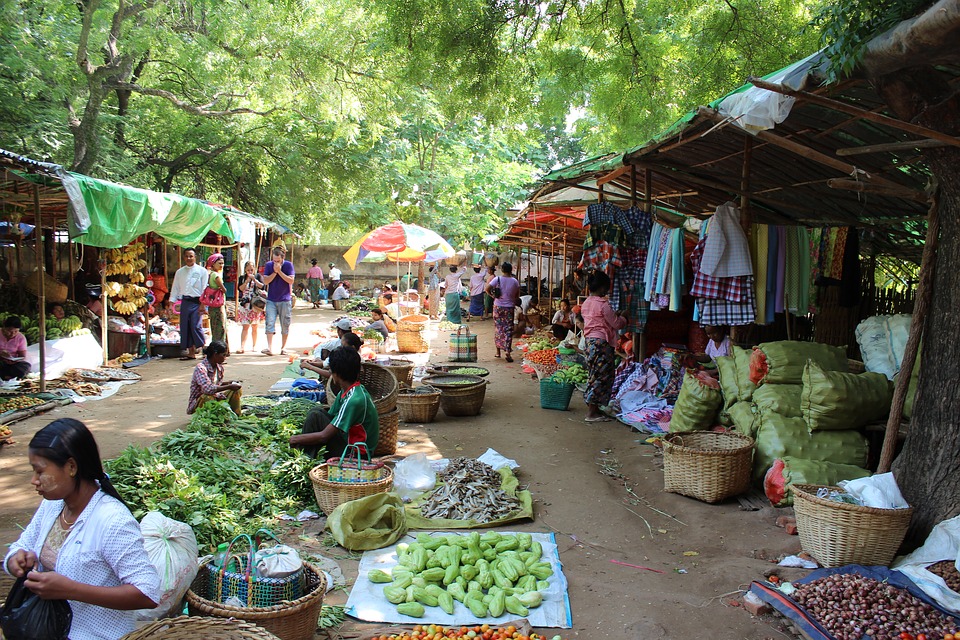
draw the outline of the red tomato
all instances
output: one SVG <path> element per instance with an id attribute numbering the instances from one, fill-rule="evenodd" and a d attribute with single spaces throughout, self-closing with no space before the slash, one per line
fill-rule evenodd
<path id="1" fill-rule="evenodd" d="M 926 634 L 921 634 L 923 633 L 916 635 L 916 640 L 927 640 L 927 638 Z"/>

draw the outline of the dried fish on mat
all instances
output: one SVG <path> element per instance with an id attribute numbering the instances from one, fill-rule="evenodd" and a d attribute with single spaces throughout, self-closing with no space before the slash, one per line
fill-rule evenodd
<path id="1" fill-rule="evenodd" d="M 500 519 L 521 507 L 520 500 L 505 493 L 500 487 L 502 480 L 501 475 L 489 465 L 474 459 L 461 457 L 453 460 L 444 471 L 438 474 L 438 479 L 443 482 L 420 506 L 420 514 L 426 518 L 438 518 L 458 520 L 474 520 L 481 523 L 485 523 Z"/>

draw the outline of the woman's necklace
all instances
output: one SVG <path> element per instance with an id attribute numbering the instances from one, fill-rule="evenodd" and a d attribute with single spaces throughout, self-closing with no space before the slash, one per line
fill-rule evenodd
<path id="1" fill-rule="evenodd" d="M 73 527 L 76 522 L 76 517 L 73 522 L 69 522 L 66 517 L 62 509 L 60 513 L 61 522 L 65 529 L 69 529 Z"/>

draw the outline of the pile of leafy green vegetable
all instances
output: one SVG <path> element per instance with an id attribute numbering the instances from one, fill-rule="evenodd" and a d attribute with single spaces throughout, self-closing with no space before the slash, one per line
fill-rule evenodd
<path id="1" fill-rule="evenodd" d="M 116 458 L 104 463 L 112 481 L 138 520 L 148 511 L 156 511 L 192 526 L 199 544 L 210 549 L 239 533 L 255 531 L 283 513 L 297 512 L 314 504 L 314 496 L 308 474 L 315 461 L 289 445 L 289 437 L 300 432 L 306 414 L 315 404 L 306 400 L 296 399 L 278 404 L 266 417 L 236 416 L 224 402 L 209 402 L 196 411 L 187 427 L 170 433 L 149 448 L 131 445 Z"/>

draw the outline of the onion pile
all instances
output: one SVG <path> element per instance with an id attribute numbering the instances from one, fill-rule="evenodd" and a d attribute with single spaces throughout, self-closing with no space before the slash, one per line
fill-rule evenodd
<path id="1" fill-rule="evenodd" d="M 947 560 L 935 563 L 927 567 L 927 570 L 942 578 L 946 584 L 948 588 L 956 592 L 960 593 L 960 572 L 956 569 L 954 561 Z"/>
<path id="2" fill-rule="evenodd" d="M 931 638 L 940 638 L 949 633 L 956 633 L 958 625 L 929 604 L 923 602 L 906 591 L 876 580 L 853 574 L 837 574 L 799 585 L 791 597 L 807 609 L 811 616 L 838 640 L 860 640 L 865 636 L 879 640 L 898 640 L 902 633 L 926 634 Z"/>

